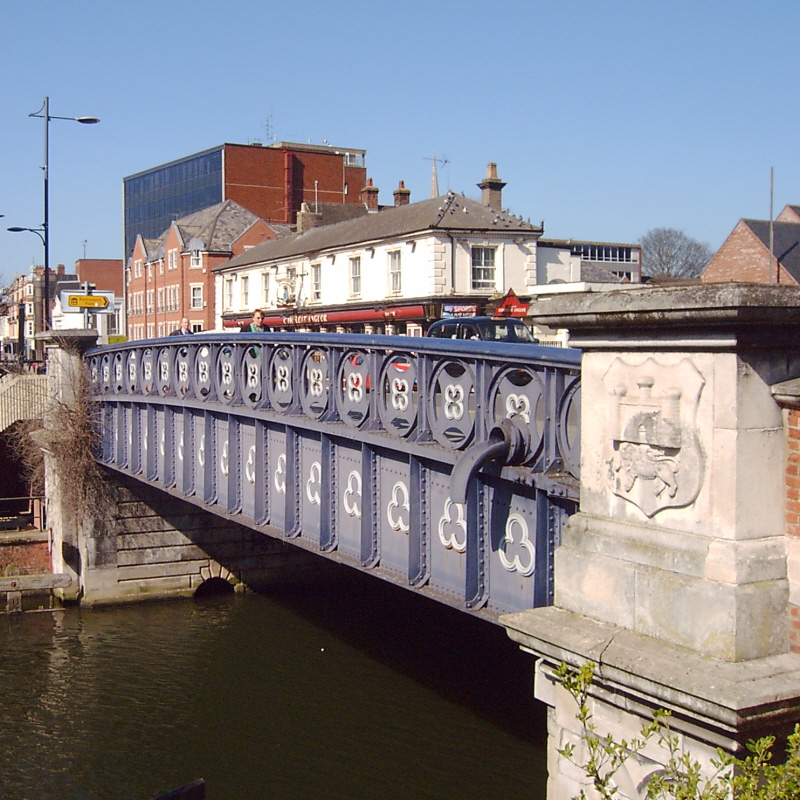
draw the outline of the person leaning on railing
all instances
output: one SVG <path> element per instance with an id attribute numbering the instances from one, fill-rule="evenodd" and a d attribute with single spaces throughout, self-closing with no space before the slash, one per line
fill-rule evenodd
<path id="1" fill-rule="evenodd" d="M 240 328 L 240 332 L 244 333 L 247 332 L 267 332 L 267 327 L 263 323 L 264 313 L 259 309 L 253 310 L 252 318 L 252 322 Z"/>
<path id="2" fill-rule="evenodd" d="M 190 324 L 188 318 L 184 317 L 180 321 L 180 327 L 172 332 L 170 335 L 173 336 L 185 335 L 189 335 L 194 334 L 190 327 Z"/>

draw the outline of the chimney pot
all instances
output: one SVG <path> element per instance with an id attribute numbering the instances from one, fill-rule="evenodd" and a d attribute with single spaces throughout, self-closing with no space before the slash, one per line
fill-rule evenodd
<path id="1" fill-rule="evenodd" d="M 362 201 L 369 211 L 378 211 L 378 199 L 379 189 L 373 185 L 373 178 L 367 178 L 367 185 L 361 190 L 361 199 Z"/>
<path id="2" fill-rule="evenodd" d="M 398 188 L 393 192 L 394 200 L 395 207 L 408 205 L 410 201 L 410 191 L 406 188 L 403 180 L 400 180 Z"/>
<path id="3" fill-rule="evenodd" d="M 487 206 L 496 211 L 502 211 L 502 190 L 506 183 L 498 178 L 497 173 L 497 164 L 491 161 L 487 166 L 486 178 L 477 185 L 482 191 L 482 204 Z"/>

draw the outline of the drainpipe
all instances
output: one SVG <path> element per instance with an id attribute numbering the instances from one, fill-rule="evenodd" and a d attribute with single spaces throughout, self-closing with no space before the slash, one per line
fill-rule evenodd
<path id="1" fill-rule="evenodd" d="M 286 150 L 284 152 L 284 224 L 291 224 L 292 218 L 292 201 L 293 175 L 292 154 Z"/>
<path id="2" fill-rule="evenodd" d="M 456 259 L 455 250 L 456 244 L 455 239 L 451 231 L 446 231 L 446 232 L 450 239 L 451 243 L 451 264 L 450 268 L 451 276 L 451 294 L 456 294 Z"/>
<path id="3" fill-rule="evenodd" d="M 530 448 L 530 434 L 521 415 L 516 414 L 503 420 L 490 430 L 487 442 L 475 442 L 461 456 L 452 471 L 450 482 L 450 495 L 452 502 L 463 504 L 467 502 L 468 487 L 474 477 L 487 462 L 494 462 L 503 465 L 520 464 L 526 458 Z"/>

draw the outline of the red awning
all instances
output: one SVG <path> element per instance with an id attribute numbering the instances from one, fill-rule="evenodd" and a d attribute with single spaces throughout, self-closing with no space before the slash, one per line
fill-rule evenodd
<path id="1" fill-rule="evenodd" d="M 283 316 L 265 316 L 262 323 L 271 327 L 291 327 L 310 326 L 352 323 L 365 323 L 376 322 L 391 323 L 397 320 L 426 319 L 426 307 L 421 304 L 411 306 L 399 306 L 380 309 L 360 309 L 324 312 L 296 313 Z M 251 322 L 251 318 L 224 319 L 224 327 L 229 328 L 245 326 Z"/>

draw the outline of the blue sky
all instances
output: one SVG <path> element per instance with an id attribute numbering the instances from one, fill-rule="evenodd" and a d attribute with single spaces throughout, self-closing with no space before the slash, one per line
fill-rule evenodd
<path id="1" fill-rule="evenodd" d="M 775 169 L 775 214 L 787 203 L 800 203 L 800 161 L 793 146 L 800 114 L 798 97 L 800 5 L 796 0 L 608 0 L 599 3 L 582 0 L 474 0 L 423 2 L 310 1 L 106 0 L 31 0 L 5 4 L 0 40 L 2 95 L 0 194 L 0 279 L 7 280 L 42 260 L 41 242 L 33 233 L 6 233 L 7 226 L 37 227 L 42 221 L 43 122 L 29 117 L 49 95 L 51 115 L 101 117 L 99 126 L 54 120 L 50 125 L 51 263 L 73 264 L 76 259 L 122 257 L 122 177 L 222 143 L 279 140 L 365 148 L 369 173 L 388 204 L 400 179 L 412 192 L 412 201 L 429 197 L 433 152 L 450 162 L 439 167 L 440 187 L 476 196 L 488 162 L 495 161 L 506 185 L 503 204 L 519 216 L 545 222 L 545 236 L 629 242 L 655 227 L 675 227 L 716 249 L 741 217 L 769 218 L 771 167 Z"/>

